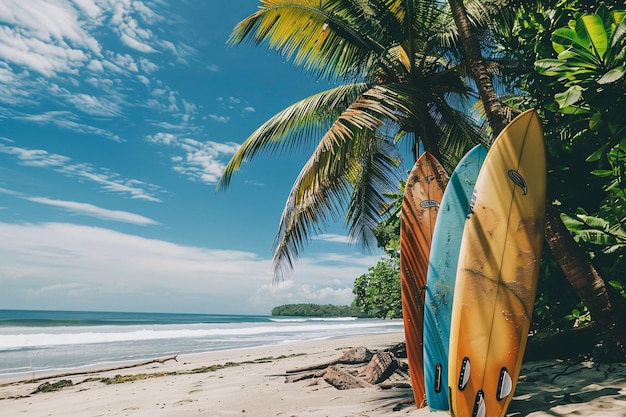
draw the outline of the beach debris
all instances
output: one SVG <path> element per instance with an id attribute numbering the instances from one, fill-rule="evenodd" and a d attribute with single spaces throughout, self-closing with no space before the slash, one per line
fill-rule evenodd
<path id="1" fill-rule="evenodd" d="M 359 377 L 371 384 L 377 384 L 382 382 L 389 378 L 398 367 L 398 362 L 392 354 L 383 351 L 381 352 L 377 352 L 366 366 L 361 374 L 359 374 Z"/>
<path id="2" fill-rule="evenodd" d="M 39 385 L 36 390 L 34 390 L 31 394 L 43 393 L 50 392 L 58 391 L 66 387 L 75 385 L 71 380 L 64 379 L 53 383 L 47 382 Z"/>
<path id="3" fill-rule="evenodd" d="M 287 370 L 286 373 L 296 373 L 309 371 L 328 368 L 330 366 L 340 364 L 361 364 L 370 361 L 375 354 L 368 349 L 362 346 L 350 349 L 344 353 L 338 358 L 334 360 L 304 367 Z"/>
<path id="4" fill-rule="evenodd" d="M 343 390 L 358 388 L 365 388 L 373 386 L 371 384 L 336 365 L 332 365 L 327 368 L 323 378 L 329 384 L 338 389 Z"/>
<path id="5" fill-rule="evenodd" d="M 37 382 L 51 379 L 74 376 L 97 374 L 113 371 L 145 366 L 156 363 L 163 364 L 171 360 L 178 362 L 178 352 L 174 355 L 169 357 L 153 359 L 147 361 L 119 366 L 108 368 L 88 370 L 84 370 L 44 376 L 26 381 L 15 381 L 0 385 L 1 386 L 16 385 L 25 382 Z"/>
<path id="6" fill-rule="evenodd" d="M 297 373 L 294 375 L 286 375 L 286 382 L 289 383 L 299 382 L 300 381 L 310 379 L 319 378 L 323 377 L 326 372 L 326 368 L 320 369 L 314 371 L 301 373 Z"/>
<path id="7" fill-rule="evenodd" d="M 364 347 L 351 348 L 345 352 L 337 359 L 309 366 L 288 370 L 285 375 L 287 384 L 309 379 L 322 379 L 334 387 L 341 390 L 357 388 L 374 387 L 385 389 L 396 387 L 410 387 L 407 362 L 400 361 L 394 352 L 405 352 L 404 342 L 390 348 L 382 350 L 372 351 Z"/>

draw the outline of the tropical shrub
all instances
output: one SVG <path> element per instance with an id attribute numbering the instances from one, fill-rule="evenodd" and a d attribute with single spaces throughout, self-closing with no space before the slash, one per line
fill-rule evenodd
<path id="1" fill-rule="evenodd" d="M 623 249 L 626 245 L 626 152 L 626 10 L 609 10 L 601 5 L 595 13 L 578 14 L 567 26 L 554 30 L 551 39 L 557 57 L 538 60 L 535 67 L 540 74 L 557 80 L 552 83 L 557 86 L 553 102 L 546 105 L 547 109 L 563 115 L 570 115 L 569 119 L 576 122 L 569 125 L 573 141 L 595 144 L 596 148 L 587 158 L 590 174 L 598 179 L 604 193 L 597 207 L 592 211 L 579 206 L 573 213 L 561 215 L 562 219 L 577 241 L 589 245 L 591 255 L 597 258 L 597 263 L 604 266 L 603 272 L 608 275 L 614 288 L 623 288 L 622 281 L 614 273 L 622 270 Z"/>

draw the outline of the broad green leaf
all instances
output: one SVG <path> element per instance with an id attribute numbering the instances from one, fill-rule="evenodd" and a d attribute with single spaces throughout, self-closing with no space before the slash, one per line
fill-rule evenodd
<path id="1" fill-rule="evenodd" d="M 619 14 L 617 10 L 614 13 L 614 18 L 616 19 L 616 23 L 617 27 L 615 29 L 613 33 L 612 39 L 611 46 L 614 47 L 622 42 L 622 41 L 626 36 L 626 11 L 622 11 Z"/>
<path id="2" fill-rule="evenodd" d="M 572 46 L 571 48 L 564 51 L 558 54 L 558 59 L 566 61 L 563 66 L 574 67 L 583 67 L 588 68 L 595 69 L 602 64 L 601 60 L 595 55 L 583 48 L 578 46 Z"/>
<path id="3" fill-rule="evenodd" d="M 563 59 L 559 59 L 547 58 L 548 59 L 543 59 L 535 61 L 535 69 L 539 72 L 552 69 L 553 70 L 562 67 L 567 61 Z"/>
<path id="4" fill-rule="evenodd" d="M 608 37 L 601 17 L 596 14 L 587 14 L 582 16 L 577 20 L 576 27 L 576 33 L 580 39 L 584 40 L 590 48 L 599 58 L 603 60 L 608 47 Z"/>
<path id="5" fill-rule="evenodd" d="M 608 254 L 616 252 L 619 249 L 623 248 L 624 245 L 622 244 L 615 244 L 617 245 L 612 245 L 607 247 L 602 250 L 603 252 Z"/>
<path id="6" fill-rule="evenodd" d="M 612 175 L 613 175 L 613 170 L 608 170 L 599 169 L 591 171 L 591 174 L 600 177 L 608 177 Z"/>
<path id="7" fill-rule="evenodd" d="M 597 161 L 605 154 L 606 150 L 606 148 L 610 145 L 607 143 L 605 143 L 591 155 L 585 159 L 588 162 L 593 162 Z"/>
<path id="8" fill-rule="evenodd" d="M 615 244 L 615 239 L 610 235 L 602 231 L 593 229 L 586 229 L 584 230 L 578 230 L 577 235 L 584 241 L 592 244 L 601 245 L 606 245 L 606 246 Z"/>
<path id="9" fill-rule="evenodd" d="M 622 65 L 621 66 L 614 68 L 606 73 L 598 80 L 598 84 L 607 84 L 612 83 L 619 80 L 626 74 L 626 66 Z"/>
<path id="10" fill-rule="evenodd" d="M 615 236 L 618 240 L 626 242 L 626 230 L 623 228 L 621 223 L 616 223 L 609 227 L 609 233 L 610 233 Z"/>
<path id="11" fill-rule="evenodd" d="M 595 112 L 590 119 L 589 124 L 589 128 L 593 131 L 597 131 L 604 123 L 602 119 L 602 114 L 599 112 Z"/>
<path id="12" fill-rule="evenodd" d="M 592 228 L 604 231 L 607 231 L 609 227 L 609 222 L 605 219 L 596 216 L 584 215 L 578 215 L 579 219 L 583 221 L 586 225 Z"/>
<path id="13" fill-rule="evenodd" d="M 568 107 L 558 108 L 558 110 L 554 110 L 554 111 L 558 111 L 564 114 L 573 115 L 590 114 L 591 112 L 588 107 L 578 106 L 566 106 Z"/>
<path id="14" fill-rule="evenodd" d="M 583 88 L 579 86 L 575 85 L 564 92 L 555 94 L 555 99 L 561 108 L 565 108 L 574 104 L 579 100 L 582 95 Z"/>
<path id="15" fill-rule="evenodd" d="M 551 36 L 551 40 L 554 48 L 556 52 L 561 52 L 574 44 L 578 44 L 586 48 L 589 44 L 585 45 L 583 42 L 578 36 L 575 31 L 569 28 L 559 28 L 554 31 Z"/>
<path id="16" fill-rule="evenodd" d="M 564 213 L 561 213 L 560 218 L 563 223 L 569 231 L 574 232 L 578 231 L 584 224 L 585 223 L 581 221 Z"/>

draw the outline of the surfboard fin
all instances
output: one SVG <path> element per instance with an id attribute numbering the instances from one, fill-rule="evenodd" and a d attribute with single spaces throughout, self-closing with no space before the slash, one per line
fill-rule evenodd
<path id="1" fill-rule="evenodd" d="M 464 390 L 469 381 L 470 375 L 470 359 L 467 357 L 465 357 L 462 362 L 461 370 L 460 372 L 458 384 L 458 388 L 461 392 L 462 391 Z"/>
<path id="2" fill-rule="evenodd" d="M 437 363 L 435 368 L 434 389 L 435 393 L 439 393 L 441 392 L 442 384 L 442 371 L 443 369 L 441 364 Z"/>
<path id="3" fill-rule="evenodd" d="M 472 417 L 485 417 L 486 413 L 486 408 L 484 400 L 484 394 L 482 390 L 479 390 L 477 393 L 475 402 L 473 410 Z"/>
<path id="4" fill-rule="evenodd" d="M 507 367 L 503 367 L 500 373 L 498 386 L 496 399 L 500 401 L 505 398 L 511 393 L 512 389 L 512 380 L 506 368 Z"/>

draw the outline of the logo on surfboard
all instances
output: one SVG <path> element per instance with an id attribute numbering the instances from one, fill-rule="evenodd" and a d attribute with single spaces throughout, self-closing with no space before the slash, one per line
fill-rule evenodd
<path id="1" fill-rule="evenodd" d="M 420 207 L 421 207 L 425 209 L 432 208 L 438 208 L 440 203 L 434 200 L 424 200 L 420 202 Z"/>
<path id="2" fill-rule="evenodd" d="M 525 180 L 517 171 L 513 170 L 509 170 L 508 173 L 508 177 L 513 181 L 515 185 L 519 186 L 523 191 L 523 195 L 526 195 L 528 190 L 527 185 Z"/>

